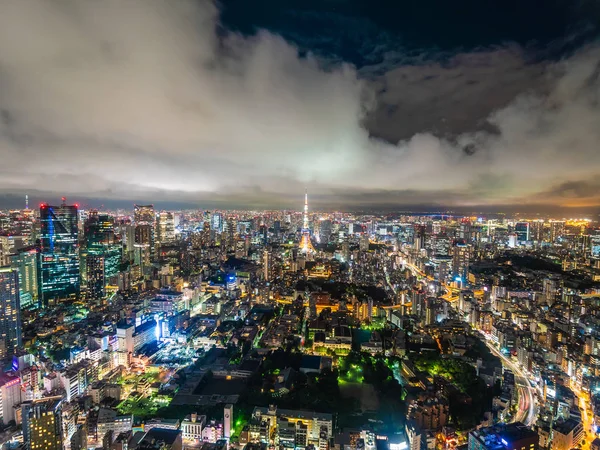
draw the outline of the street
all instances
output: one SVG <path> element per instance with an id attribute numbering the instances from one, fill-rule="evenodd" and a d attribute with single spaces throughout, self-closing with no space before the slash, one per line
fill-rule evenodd
<path id="1" fill-rule="evenodd" d="M 535 399 L 535 390 L 531 385 L 528 378 L 520 368 L 513 362 L 496 349 L 488 340 L 486 336 L 482 334 L 484 341 L 492 353 L 500 358 L 504 366 L 513 372 L 515 379 L 516 388 L 518 391 L 518 409 L 514 421 L 519 421 L 529 426 L 533 425 L 537 421 L 538 409 Z"/>

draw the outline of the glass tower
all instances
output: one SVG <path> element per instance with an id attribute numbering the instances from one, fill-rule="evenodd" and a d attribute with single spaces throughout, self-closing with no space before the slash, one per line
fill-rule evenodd
<path id="1" fill-rule="evenodd" d="M 44 305 L 51 299 L 63 298 L 73 295 L 78 295 L 80 290 L 80 268 L 78 234 L 78 209 L 76 205 L 68 206 L 63 203 L 60 207 L 43 204 L 40 209 L 41 280 L 41 292 Z"/>
<path id="2" fill-rule="evenodd" d="M 110 278 L 118 274 L 120 267 L 122 256 L 122 245 L 116 237 L 114 230 L 114 219 L 111 215 L 100 214 L 96 211 L 92 211 L 85 225 L 85 248 L 81 253 L 81 261 L 85 271 L 82 267 L 82 279 L 84 279 L 87 286 L 87 295 L 89 299 L 100 299 L 104 297 L 105 293 L 105 288 Z"/>

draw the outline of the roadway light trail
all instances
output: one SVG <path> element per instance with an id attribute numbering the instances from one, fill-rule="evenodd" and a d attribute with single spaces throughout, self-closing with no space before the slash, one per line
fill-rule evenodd
<path id="1" fill-rule="evenodd" d="M 537 421 L 538 409 L 534 394 L 535 390 L 530 384 L 528 378 L 525 374 L 519 367 L 490 344 L 486 337 L 482 334 L 484 341 L 492 353 L 500 358 L 504 366 L 510 369 L 515 376 L 516 387 L 518 390 L 518 411 L 513 421 L 519 421 L 529 426 L 533 425 Z"/>

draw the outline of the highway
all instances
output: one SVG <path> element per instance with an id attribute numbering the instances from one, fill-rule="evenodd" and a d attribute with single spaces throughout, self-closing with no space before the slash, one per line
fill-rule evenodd
<path id="1" fill-rule="evenodd" d="M 453 302 L 457 300 L 460 290 L 459 288 L 455 288 L 444 284 L 442 284 L 442 288 L 447 292 L 439 298 L 441 298 L 449 302 Z M 404 261 L 403 264 L 404 267 L 409 269 L 412 273 L 417 275 L 430 281 L 436 281 L 434 277 L 430 275 L 428 275 L 420 269 L 414 265 Z"/>
<path id="2" fill-rule="evenodd" d="M 537 421 L 538 409 L 535 398 L 535 390 L 531 385 L 527 376 L 518 366 L 494 347 L 482 333 L 484 341 L 492 353 L 500 358 L 504 366 L 513 372 L 515 379 L 515 387 L 518 391 L 518 408 L 514 418 L 515 422 L 521 422 L 528 426 L 532 425 Z"/>

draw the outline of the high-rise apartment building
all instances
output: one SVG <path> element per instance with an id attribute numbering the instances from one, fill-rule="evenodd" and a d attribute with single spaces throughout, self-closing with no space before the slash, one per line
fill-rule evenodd
<path id="1" fill-rule="evenodd" d="M 76 205 L 69 206 L 64 203 L 59 206 L 54 206 L 43 204 L 40 209 L 41 277 L 41 294 L 44 305 L 51 299 L 63 298 L 73 295 L 78 295 L 80 290 L 80 268 L 78 234 L 78 209 Z"/>
<path id="2" fill-rule="evenodd" d="M 22 406 L 23 440 L 28 450 L 63 450 L 61 411 L 62 397 L 51 397 L 38 400 L 24 402 Z"/>
<path id="3" fill-rule="evenodd" d="M 21 332 L 19 277 L 17 270 L 10 267 L 2 267 L 0 270 L 0 358 L 5 358 L 13 354 L 16 348 L 20 346 L 22 337 Z"/>

